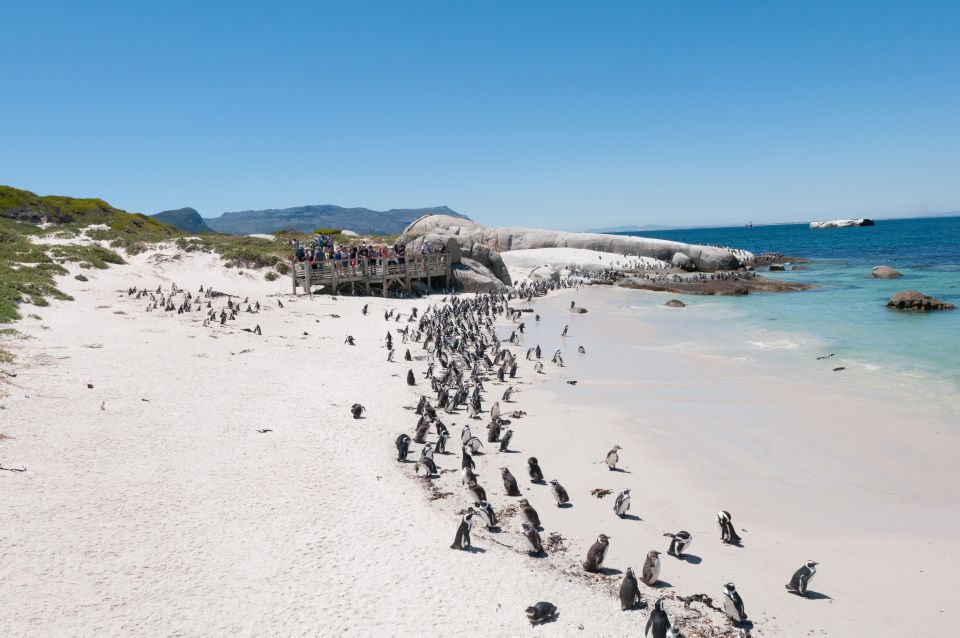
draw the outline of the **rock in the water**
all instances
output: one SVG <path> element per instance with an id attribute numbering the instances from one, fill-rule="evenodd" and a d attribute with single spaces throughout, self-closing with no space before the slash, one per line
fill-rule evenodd
<path id="1" fill-rule="evenodd" d="M 576 307 L 570 308 L 570 312 L 572 312 L 578 314 L 584 314 L 588 312 L 588 310 L 584 308 L 578 306 L 574 306 Z"/>
<path id="2" fill-rule="evenodd" d="M 666 306 L 674 308 L 682 308 L 687 307 L 685 303 L 677 299 L 671 299 L 666 302 L 665 305 Z"/>
<path id="3" fill-rule="evenodd" d="M 881 265 L 882 266 L 877 266 L 872 269 L 871 276 L 875 278 L 889 279 L 902 277 L 902 273 L 890 267 Z"/>
<path id="4" fill-rule="evenodd" d="M 920 311 L 947 310 L 955 309 L 955 305 L 940 300 L 923 294 L 914 290 L 897 292 L 887 302 L 887 307 L 899 310 Z"/>
<path id="5" fill-rule="evenodd" d="M 769 266 L 769 270 L 772 271 L 785 271 L 785 267 L 783 265 L 775 264 L 774 264 Z"/>

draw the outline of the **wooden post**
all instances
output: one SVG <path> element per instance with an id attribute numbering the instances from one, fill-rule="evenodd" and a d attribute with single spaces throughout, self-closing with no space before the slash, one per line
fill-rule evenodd
<path id="1" fill-rule="evenodd" d="M 305 282 L 308 294 L 312 299 L 312 285 L 311 287 L 312 272 L 311 274 L 312 269 L 310 266 L 309 262 L 303 262 L 305 273 Z"/>
<path id="2" fill-rule="evenodd" d="M 292 285 L 293 289 L 292 292 L 296 297 L 297 291 L 297 277 L 296 262 L 295 258 L 291 258 L 291 269 Z"/>
<path id="3" fill-rule="evenodd" d="M 402 264 L 404 272 L 405 280 L 405 289 L 408 295 L 411 293 L 411 280 L 409 268 L 405 258 L 404 259 L 404 263 Z"/>
<path id="4" fill-rule="evenodd" d="M 363 270 L 363 275 L 365 286 L 365 291 L 367 296 L 370 296 L 371 292 L 370 279 L 370 275 L 368 269 L 368 260 L 367 256 L 362 258 Z"/>
<path id="5" fill-rule="evenodd" d="M 332 289 L 331 294 L 336 295 L 337 293 L 337 260 L 333 260 L 333 269 L 331 283 Z"/>

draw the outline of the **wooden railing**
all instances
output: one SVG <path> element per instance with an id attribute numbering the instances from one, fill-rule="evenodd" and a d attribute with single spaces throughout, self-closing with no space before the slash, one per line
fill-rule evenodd
<path id="1" fill-rule="evenodd" d="M 391 282 L 399 282 L 408 293 L 413 280 L 426 279 L 443 276 L 448 287 L 450 278 L 450 262 L 448 253 L 436 253 L 425 255 L 420 254 L 402 258 L 392 257 L 325 260 L 314 263 L 291 261 L 291 272 L 294 295 L 299 285 L 311 295 L 313 287 L 322 287 L 327 291 L 335 293 L 339 286 L 349 283 L 353 289 L 357 283 L 364 285 L 368 295 L 372 285 L 382 285 L 385 297 Z"/>

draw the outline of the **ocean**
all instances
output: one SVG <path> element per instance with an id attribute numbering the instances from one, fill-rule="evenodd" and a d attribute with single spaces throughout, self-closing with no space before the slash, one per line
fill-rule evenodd
<path id="1" fill-rule="evenodd" d="M 666 230 L 623 234 L 743 248 L 756 254 L 771 251 L 806 260 L 797 271 L 763 273 L 770 277 L 816 284 L 816 289 L 800 293 L 754 294 L 739 298 L 712 296 L 682 298 L 695 311 L 680 320 L 687 325 L 703 320 L 702 331 L 683 331 L 683 341 L 675 347 L 710 350 L 719 347 L 708 336 L 711 322 L 722 318 L 725 331 L 739 338 L 721 340 L 737 351 L 724 354 L 752 356 L 761 351 L 800 363 L 833 353 L 820 365 L 843 366 L 858 373 L 874 390 L 887 383 L 920 397 L 953 399 L 960 387 L 960 310 L 926 313 L 909 313 L 887 310 L 884 302 L 897 291 L 914 289 L 960 306 L 960 217 L 879 220 L 871 227 L 812 230 L 805 224 Z M 639 292 L 629 308 L 649 319 L 663 318 L 663 313 L 651 311 L 651 294 Z M 902 277 L 889 281 L 870 277 L 872 267 L 886 264 L 904 273 Z M 689 340 L 689 334 L 704 334 L 704 339 Z"/>

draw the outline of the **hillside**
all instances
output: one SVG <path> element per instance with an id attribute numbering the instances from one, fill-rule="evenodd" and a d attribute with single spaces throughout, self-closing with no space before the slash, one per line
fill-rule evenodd
<path id="1" fill-rule="evenodd" d="M 175 227 L 186 232 L 198 234 L 203 233 L 217 232 L 206 224 L 198 212 L 194 208 L 186 207 L 181 209 L 164 211 L 152 215 L 153 218 L 164 223 Z"/>
<path id="2" fill-rule="evenodd" d="M 377 211 L 365 208 L 345 208 L 333 205 L 310 205 L 292 208 L 228 212 L 217 218 L 208 218 L 204 220 L 214 231 L 240 235 L 259 233 L 272 233 L 285 229 L 308 232 L 316 228 L 335 228 L 348 229 L 363 234 L 398 234 L 411 222 L 421 216 L 438 214 L 467 218 L 445 206 L 416 209 L 393 209 L 386 211 Z"/>

